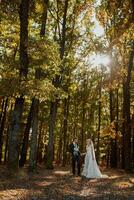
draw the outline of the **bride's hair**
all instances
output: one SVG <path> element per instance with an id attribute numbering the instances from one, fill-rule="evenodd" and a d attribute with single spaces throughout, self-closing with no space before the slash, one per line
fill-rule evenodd
<path id="1" fill-rule="evenodd" d="M 88 144 L 86 145 L 89 146 L 92 142 L 91 138 L 89 138 L 86 140 Z"/>
<path id="2" fill-rule="evenodd" d="M 91 138 L 87 138 L 87 141 L 92 141 L 92 139 Z"/>

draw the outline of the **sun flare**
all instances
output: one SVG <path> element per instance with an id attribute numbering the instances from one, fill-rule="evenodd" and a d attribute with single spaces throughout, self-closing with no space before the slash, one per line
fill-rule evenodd
<path id="1" fill-rule="evenodd" d="M 101 65 L 106 66 L 110 63 L 110 59 L 108 55 L 102 54 L 93 54 L 95 55 L 91 55 L 89 58 L 90 63 L 95 66 L 97 66 Z"/>

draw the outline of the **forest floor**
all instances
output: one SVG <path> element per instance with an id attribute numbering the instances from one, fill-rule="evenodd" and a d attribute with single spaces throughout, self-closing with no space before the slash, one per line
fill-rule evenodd
<path id="1" fill-rule="evenodd" d="M 56 168 L 53 170 L 47 170 L 40 166 L 37 173 L 28 176 L 27 169 L 18 171 L 20 172 L 14 176 L 10 176 L 9 173 L 4 166 L 0 166 L 0 200 L 127 200 L 134 200 L 134 174 L 127 174 L 123 171 L 112 170 L 110 169 L 102 171 L 109 176 L 109 178 L 103 179 L 86 179 L 82 177 L 72 176 L 69 168 Z"/>

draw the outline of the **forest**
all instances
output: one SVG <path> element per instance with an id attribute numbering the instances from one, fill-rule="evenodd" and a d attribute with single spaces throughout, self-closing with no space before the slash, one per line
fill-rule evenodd
<path id="1" fill-rule="evenodd" d="M 27 166 L 29 172 L 36 172 L 38 165 L 43 165 L 46 169 L 53 169 L 57 166 L 65 167 L 70 165 L 70 155 L 68 147 L 74 137 L 77 137 L 81 152 L 85 152 L 87 138 L 92 138 L 95 148 L 96 158 L 99 165 L 111 169 L 122 169 L 128 172 L 133 172 L 134 168 L 134 66 L 133 62 L 134 54 L 134 0 L 21 0 L 0 0 L 1 7 L 0 14 L 1 21 L 0 52 L 0 151 L 0 166 L 6 166 L 9 171 L 14 172 L 18 171 Z"/>

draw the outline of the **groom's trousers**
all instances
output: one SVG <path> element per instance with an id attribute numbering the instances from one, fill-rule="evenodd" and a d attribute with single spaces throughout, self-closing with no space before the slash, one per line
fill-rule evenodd
<path id="1" fill-rule="evenodd" d="M 72 156 L 72 171 L 75 176 L 76 170 L 76 165 L 77 167 L 77 171 L 79 176 L 80 174 L 80 155 L 76 156 Z"/>

